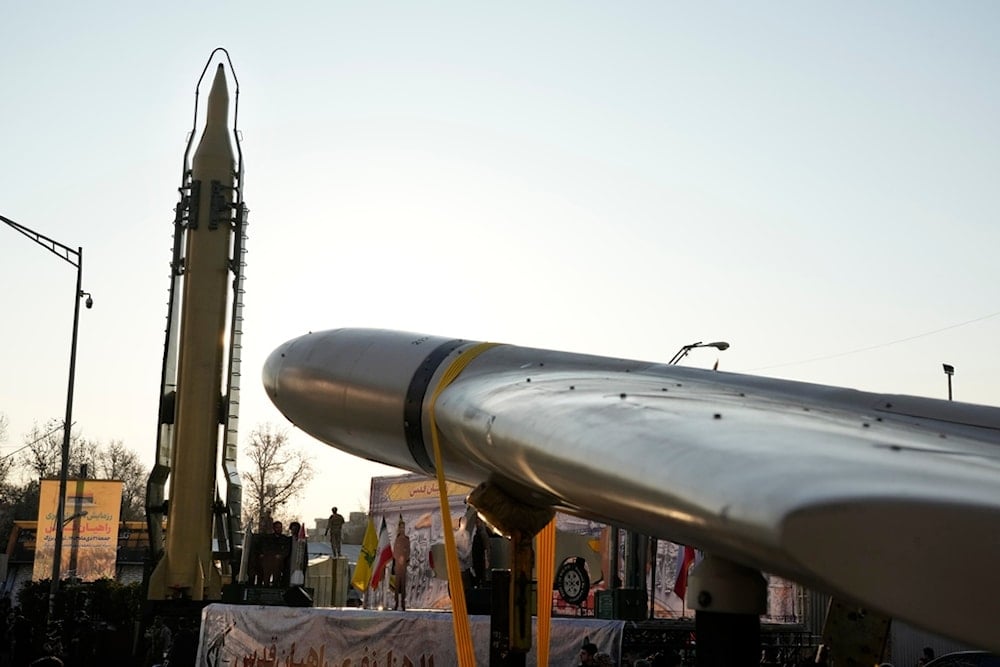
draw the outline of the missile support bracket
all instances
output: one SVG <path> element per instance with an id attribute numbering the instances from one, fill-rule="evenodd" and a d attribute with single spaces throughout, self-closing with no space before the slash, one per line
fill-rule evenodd
<path id="1" fill-rule="evenodd" d="M 200 213 L 200 200 L 201 180 L 192 180 L 187 188 L 188 194 L 185 201 L 183 195 L 184 188 L 181 189 L 182 195 L 182 202 L 186 207 L 187 211 L 186 222 L 186 229 L 197 229 Z"/>
<path id="2" fill-rule="evenodd" d="M 211 180 L 211 210 L 209 220 L 209 229 L 215 231 L 222 225 L 227 231 L 233 228 L 232 220 L 234 207 L 227 198 L 227 190 L 233 190 L 230 188 L 224 187 L 222 183 L 217 180 Z"/>
<path id="3" fill-rule="evenodd" d="M 242 278 L 242 267 L 244 251 L 244 237 L 243 230 L 248 213 L 248 209 L 241 200 L 234 207 L 236 211 L 236 216 L 235 220 L 236 232 L 234 236 L 234 242 L 233 255 L 229 261 L 229 269 L 234 275 L 233 281 L 234 289 L 239 289 L 239 284 Z"/>

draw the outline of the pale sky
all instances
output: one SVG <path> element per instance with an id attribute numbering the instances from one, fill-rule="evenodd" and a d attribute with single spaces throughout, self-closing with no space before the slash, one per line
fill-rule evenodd
<path id="1" fill-rule="evenodd" d="M 226 46 L 235 65 L 250 217 L 244 329 L 242 435 L 263 421 L 288 426 L 263 393 L 259 368 L 276 345 L 311 330 L 369 326 L 647 360 L 667 360 L 686 342 L 723 339 L 730 351 L 695 350 L 685 363 L 865 389 L 946 398 L 942 362 L 955 365 L 955 399 L 1000 404 L 1000 261 L 1000 86 L 1000 5 L 991 2 L 685 3 L 542 2 L 212 3 L 6 3 L 0 14 L 0 214 L 73 247 L 84 247 L 84 286 L 96 303 L 81 314 L 74 420 L 79 435 L 104 442 L 119 438 L 151 464 L 154 452 L 173 215 L 198 78 L 214 46 Z M 19 448 L 32 423 L 62 418 L 65 407 L 75 269 L 0 224 L 0 408 L 11 424 L 0 454 Z M 319 475 L 292 513 L 307 519 L 368 507 L 369 477 L 393 471 L 343 454 L 289 428 L 293 442 L 311 455 Z"/>

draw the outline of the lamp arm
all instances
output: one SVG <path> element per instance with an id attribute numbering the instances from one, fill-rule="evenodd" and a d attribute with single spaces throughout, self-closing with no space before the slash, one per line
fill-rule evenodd
<path id="1" fill-rule="evenodd" d="M 81 254 L 80 249 L 74 249 L 5 217 L 0 214 L 0 220 L 66 262 L 79 269 L 80 268 Z"/>

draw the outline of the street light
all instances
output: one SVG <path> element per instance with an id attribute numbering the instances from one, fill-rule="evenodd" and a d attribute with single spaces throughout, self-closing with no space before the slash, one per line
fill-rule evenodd
<path id="1" fill-rule="evenodd" d="M 65 499 L 67 484 L 71 426 L 80 306 L 82 296 L 87 295 L 86 308 L 92 308 L 93 300 L 91 294 L 82 290 L 83 247 L 71 248 L 3 216 L 0 216 L 1 221 L 51 252 L 77 269 L 76 287 L 74 291 L 74 310 L 65 418 L 63 428 L 63 441 L 62 446 L 56 524 L 59 528 L 55 535 L 52 572 L 50 586 L 48 616 L 48 622 L 52 624 L 55 607 L 55 602 L 59 587 L 62 550 L 63 545 L 62 530 L 65 520 Z"/>
<path id="2" fill-rule="evenodd" d="M 953 400 L 952 395 L 952 378 L 955 370 L 953 365 L 947 364 L 942 364 L 944 372 L 947 376 L 948 392 L 948 399 L 949 401 Z"/>
<path id="3" fill-rule="evenodd" d="M 712 347 L 717 349 L 723 351 L 729 348 L 730 344 L 724 341 L 717 341 L 708 343 L 698 342 L 683 346 L 671 359 L 668 363 L 668 365 L 675 365 L 689 353 L 691 349 L 706 347 Z"/>

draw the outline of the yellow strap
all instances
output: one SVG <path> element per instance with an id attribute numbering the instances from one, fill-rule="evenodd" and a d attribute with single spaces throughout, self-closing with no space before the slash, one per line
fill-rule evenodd
<path id="1" fill-rule="evenodd" d="M 555 558 L 556 523 L 554 517 L 537 536 L 537 547 L 536 557 L 538 621 L 537 660 L 538 667 L 548 667 L 551 630 L 552 594 L 554 578 Z"/>
<path id="2" fill-rule="evenodd" d="M 452 607 L 453 626 L 459 667 L 475 667 L 475 657 L 458 560 L 453 531 L 445 477 L 443 469 L 438 431 L 435 412 L 437 399 L 444 389 L 454 381 L 473 359 L 486 350 L 497 345 L 496 343 L 481 343 L 462 352 L 446 370 L 431 397 L 429 408 L 429 416 L 442 519 L 446 550 L 446 560 Z"/>

